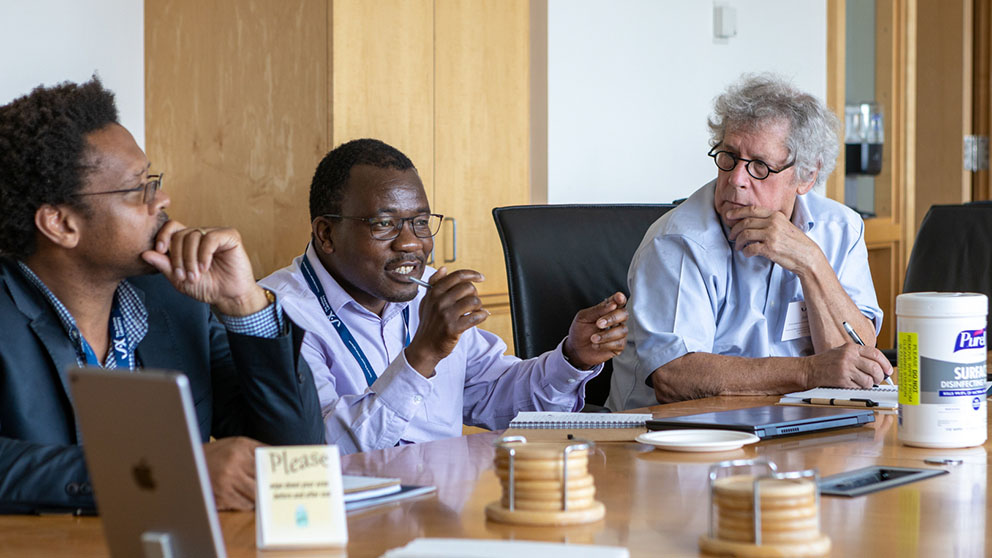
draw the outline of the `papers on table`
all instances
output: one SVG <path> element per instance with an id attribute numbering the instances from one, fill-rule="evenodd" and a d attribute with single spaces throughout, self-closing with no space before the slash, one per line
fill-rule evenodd
<path id="1" fill-rule="evenodd" d="M 629 558 L 629 552 L 626 548 L 607 546 L 524 541 L 514 540 L 486 540 L 431 538 L 420 538 L 412 541 L 405 546 L 387 551 L 381 558 L 504 558 L 508 556 L 539 556 L 543 558 Z"/>
<path id="2" fill-rule="evenodd" d="M 898 409 L 898 386 L 880 385 L 873 388 L 867 389 L 819 388 L 787 394 L 780 399 L 779 404 L 804 404 L 803 399 L 833 399 L 841 401 L 849 401 L 855 399 L 866 399 L 879 404 L 874 408 L 883 409 Z M 842 402 L 839 406 L 843 406 Z"/>
<path id="3" fill-rule="evenodd" d="M 345 508 L 348 512 L 431 493 L 435 491 L 437 487 L 429 486 L 423 486 L 401 485 L 401 480 L 397 478 L 389 478 L 343 475 L 342 480 L 344 495 Z"/>
<path id="4" fill-rule="evenodd" d="M 342 483 L 344 494 L 344 501 L 348 502 L 381 496 L 397 492 L 401 490 L 400 479 L 396 478 L 389 478 L 371 477 L 351 475 L 342 475 Z"/>

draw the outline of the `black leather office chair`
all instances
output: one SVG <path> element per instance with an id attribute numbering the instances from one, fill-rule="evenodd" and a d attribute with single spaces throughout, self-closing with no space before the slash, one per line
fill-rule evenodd
<path id="1" fill-rule="evenodd" d="M 989 298 L 992 311 L 992 202 L 975 202 L 962 205 L 942 205 L 932 206 L 922 221 L 910 255 L 902 292 L 947 291 L 985 293 Z M 894 363 L 896 350 L 883 351 Z"/>
<path id="2" fill-rule="evenodd" d="M 980 202 L 962 205 L 940 205 L 931 207 L 921 223 L 909 260 L 902 292 L 941 291 L 951 291 L 984 293 L 992 300 L 992 203 Z"/>
<path id="3" fill-rule="evenodd" d="M 572 320 L 578 310 L 597 304 L 616 291 L 628 292 L 626 278 L 631 259 L 649 226 L 675 205 L 626 204 L 622 205 L 537 205 L 494 208 L 493 214 L 503 247 L 507 271 L 515 353 L 522 358 L 531 358 L 556 347 L 567 334 Z M 612 363 L 607 362 L 603 372 L 587 384 L 586 399 L 588 409 L 603 405 L 609 392 Z"/>

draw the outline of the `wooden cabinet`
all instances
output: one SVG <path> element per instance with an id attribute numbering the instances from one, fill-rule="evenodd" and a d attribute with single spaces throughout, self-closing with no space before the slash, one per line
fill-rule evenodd
<path id="1" fill-rule="evenodd" d="M 484 326 L 512 344 L 507 288 L 502 251 L 491 215 L 492 207 L 530 202 L 529 2 L 525 0 L 298 0 L 275 2 L 261 0 L 159 0 L 146 2 L 146 112 L 148 152 L 156 167 L 168 172 L 173 215 L 189 223 L 234 226 L 242 232 L 258 277 L 285 265 L 303 250 L 309 235 L 307 202 L 311 173 L 326 152 L 349 139 L 373 136 L 399 148 L 415 162 L 435 211 L 448 217 L 435 243 L 435 267 L 474 268 L 487 277 L 478 287 L 491 316 Z"/>
<path id="2" fill-rule="evenodd" d="M 872 276 L 879 304 L 884 313 L 883 326 L 877 340 L 878 348 L 891 348 L 894 344 L 896 327 L 895 298 L 901 291 L 905 269 L 916 228 L 913 216 L 917 178 L 915 165 L 917 149 L 914 132 L 916 117 L 916 51 L 911 39 L 916 29 L 916 0 L 874 0 L 874 100 L 882 106 L 884 114 L 884 138 L 882 172 L 874 178 L 874 217 L 865 218 L 865 239 Z M 828 104 L 844 123 L 845 89 L 845 36 L 846 2 L 842 0 L 828 0 Z M 845 201 L 844 183 L 845 173 L 844 156 L 842 152 L 835 171 L 828 182 L 827 195 L 839 201 Z"/>

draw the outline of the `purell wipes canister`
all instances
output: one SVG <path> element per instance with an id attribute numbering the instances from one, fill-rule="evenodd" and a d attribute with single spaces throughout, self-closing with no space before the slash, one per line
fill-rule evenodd
<path id="1" fill-rule="evenodd" d="M 986 331 L 988 304 L 985 294 L 923 292 L 900 294 L 896 300 L 898 365 L 899 415 L 898 439 L 906 445 L 931 448 L 955 448 L 982 445 L 987 439 L 986 372 Z"/>

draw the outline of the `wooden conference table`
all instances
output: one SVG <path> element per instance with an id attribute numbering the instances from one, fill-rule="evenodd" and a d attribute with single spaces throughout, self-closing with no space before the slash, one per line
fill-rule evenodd
<path id="1" fill-rule="evenodd" d="M 930 467 L 922 459 L 936 456 L 960 458 L 964 464 L 948 467 L 950 474 L 851 499 L 824 496 L 821 500 L 821 526 L 833 543 L 832 556 L 985 556 L 992 552 L 991 505 L 987 494 L 989 442 L 984 447 L 956 450 L 930 450 L 901 446 L 897 441 L 897 418 L 894 412 L 877 412 L 874 425 L 765 441 L 729 453 L 701 454 L 666 452 L 631 441 L 599 441 L 588 463 L 597 485 L 597 498 L 606 505 L 606 518 L 594 524 L 564 528 L 538 528 L 487 522 L 483 509 L 499 497 L 499 483 L 493 471 L 493 442 L 504 433 L 487 433 L 343 457 L 343 467 L 346 473 L 398 477 L 408 484 L 429 484 L 439 487 L 435 495 L 350 514 L 348 557 L 378 556 L 417 537 L 446 537 L 537 540 L 627 546 L 633 556 L 699 556 L 697 538 L 708 528 L 707 490 L 708 466 L 716 461 L 764 456 L 776 462 L 782 471 L 818 468 L 822 476 L 875 464 L 910 467 Z M 107 557 L 99 518 L 0 516 L 0 556 L 42 556 Z M 344 552 L 270 553 L 255 550 L 254 513 L 220 513 L 228 553 L 230 557 L 309 556 L 340 556 Z M 777 397 L 718 397 L 651 408 L 657 417 L 772 404 Z M 532 439 L 563 438 L 568 431 L 517 431 Z M 632 438 L 640 429 L 599 431 L 598 438 Z"/>

